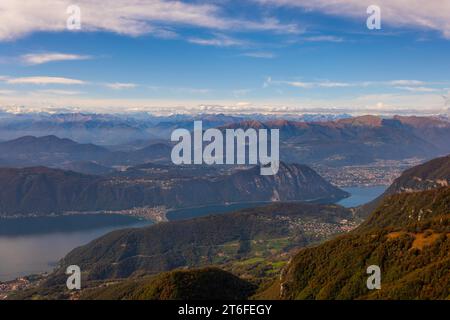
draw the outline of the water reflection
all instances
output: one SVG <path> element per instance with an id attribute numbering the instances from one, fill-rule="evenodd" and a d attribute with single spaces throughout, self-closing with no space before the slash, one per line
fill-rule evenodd
<path id="1" fill-rule="evenodd" d="M 130 227 L 140 227 L 151 224 L 150 222 L 127 217 L 120 217 L 96 215 L 92 216 L 78 216 L 47 218 L 0 220 L 0 281 L 10 280 L 20 276 L 52 270 L 59 260 L 74 248 L 87 243 L 113 230 Z"/>

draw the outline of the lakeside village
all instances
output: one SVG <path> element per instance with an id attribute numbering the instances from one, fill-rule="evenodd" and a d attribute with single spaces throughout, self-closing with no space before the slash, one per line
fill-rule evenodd
<path id="1" fill-rule="evenodd" d="M 43 274 L 32 275 L 20 277 L 10 281 L 2 282 L 0 280 L 0 300 L 6 300 L 9 294 L 13 292 L 18 291 L 25 290 L 39 285 L 48 275 L 48 273 L 41 273 Z"/>
<path id="2" fill-rule="evenodd" d="M 96 212 L 67 212 L 67 214 L 102 214 L 121 215 L 133 217 L 140 218 L 152 221 L 156 223 L 163 222 L 168 222 L 166 215 L 169 210 L 166 206 L 159 206 L 151 207 L 145 206 L 147 207 L 138 207 L 127 209 L 121 210 L 117 210 L 113 211 L 113 210 L 106 211 L 104 210 Z"/>
<path id="3" fill-rule="evenodd" d="M 145 207 L 133 208 L 124 210 L 112 211 L 84 212 L 67 212 L 63 214 L 66 215 L 93 214 L 107 214 L 122 215 L 140 218 L 152 221 L 156 223 L 168 221 L 166 217 L 168 210 L 165 206 L 158 206 L 156 207 Z M 48 273 L 41 273 L 43 274 L 32 275 L 20 277 L 13 280 L 2 282 L 0 280 L 0 300 L 5 300 L 11 292 L 22 291 L 32 287 L 38 286 L 40 282 L 44 280 L 48 275 Z M 36 217 L 39 215 L 29 215 L 29 217 Z M 8 218 L 19 218 L 12 216 Z M 49 215 L 53 217 L 57 215 Z"/>
<path id="4" fill-rule="evenodd" d="M 154 207 L 138 207 L 127 209 L 122 210 L 118 210 L 87 211 L 68 211 L 61 214 L 49 214 L 44 216 L 47 217 L 56 217 L 74 215 L 103 214 L 108 215 L 121 215 L 139 218 L 148 220 L 152 221 L 156 223 L 163 222 L 167 222 L 168 220 L 166 216 L 169 210 L 166 206 L 156 206 Z M 2 219 L 10 219 L 23 218 L 25 215 L 12 215 L 10 216 L 0 218 Z M 29 214 L 25 217 L 44 217 L 42 214 Z"/>

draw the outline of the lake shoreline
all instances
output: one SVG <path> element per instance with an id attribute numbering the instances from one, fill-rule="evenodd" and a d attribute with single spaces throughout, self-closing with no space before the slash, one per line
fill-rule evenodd
<path id="1" fill-rule="evenodd" d="M 11 281 L 30 274 L 41 274 L 51 271 L 56 263 L 70 251 L 104 235 L 109 232 L 120 229 L 145 227 L 155 223 L 142 217 L 123 214 L 116 215 L 111 213 L 105 214 L 96 214 L 92 213 L 79 214 L 71 213 L 63 215 L 50 215 L 45 217 L 35 218 L 27 217 L 0 219 L 0 255 L 5 259 L 5 263 L 0 266 L 0 281 Z M 253 202 L 212 205 L 190 208 L 167 209 L 164 213 L 165 221 L 174 221 L 182 219 L 188 219 L 215 214 L 221 214 L 253 207 L 264 206 L 273 202 Z M 329 204 L 353 204 L 366 200 L 371 201 L 387 188 L 383 187 L 355 188 L 343 188 L 344 191 L 353 191 L 350 197 L 339 200 L 333 199 L 311 199 L 307 201 L 285 201 L 289 202 L 325 202 Z M 14 230 L 12 224 L 18 223 Z M 30 230 L 34 227 L 40 231 Z M 21 270 L 17 266 L 21 266 Z"/>

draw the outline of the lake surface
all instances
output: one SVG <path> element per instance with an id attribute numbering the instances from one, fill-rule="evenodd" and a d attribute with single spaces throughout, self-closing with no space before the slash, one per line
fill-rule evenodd
<path id="1" fill-rule="evenodd" d="M 134 227 L 142 227 L 151 224 L 151 222 L 129 217 L 114 215 L 73 215 L 73 216 L 15 219 L 0 219 L 0 281 L 10 280 L 20 276 L 51 271 L 62 257 L 75 248 L 85 244 L 111 231 L 123 228 Z M 256 206 L 264 205 L 264 202 L 245 203 L 224 205 L 214 205 L 197 208 L 182 209 L 169 211 L 167 215 L 169 220 L 181 220 L 213 214 L 219 214 Z M 385 185 L 375 187 L 364 187 L 342 188 L 352 195 L 348 198 L 340 201 L 339 204 L 348 207 L 358 206 L 374 199 L 385 191 Z"/>
<path id="2" fill-rule="evenodd" d="M 57 265 L 58 261 L 74 248 L 85 244 L 111 231 L 123 228 L 147 226 L 152 222 L 129 217 L 113 215 L 74 215 L 72 216 L 14 219 L 0 219 L 0 281 L 11 280 L 20 276 L 51 271 Z"/>
<path id="3" fill-rule="evenodd" d="M 341 205 L 345 207 L 353 207 L 361 205 L 369 202 L 373 200 L 382 194 L 387 188 L 387 186 L 375 186 L 371 187 L 355 187 L 341 188 L 351 194 L 351 196 L 338 202 Z"/>
<path id="4" fill-rule="evenodd" d="M 234 211 L 242 209 L 260 206 L 268 203 L 266 202 L 252 202 L 250 203 L 242 203 L 222 205 L 212 205 L 200 207 L 192 208 L 178 209 L 169 211 L 166 215 L 169 221 L 179 220 L 183 220 L 214 214 L 220 214 Z"/>
<path id="5" fill-rule="evenodd" d="M 168 212 L 166 216 L 170 221 L 177 220 L 182 220 L 214 214 L 218 214 L 230 212 L 242 209 L 260 206 L 267 204 L 267 202 L 254 202 L 250 203 L 243 203 L 223 205 L 213 205 L 201 207 L 172 210 Z M 353 207 L 361 205 L 371 201 L 381 195 L 386 190 L 387 186 L 375 186 L 371 187 L 356 187 L 340 188 L 351 194 L 351 196 L 338 202 L 341 205 L 345 207 Z"/>

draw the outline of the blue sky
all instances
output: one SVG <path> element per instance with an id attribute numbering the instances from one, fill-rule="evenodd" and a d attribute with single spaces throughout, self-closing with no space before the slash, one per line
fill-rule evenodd
<path id="1" fill-rule="evenodd" d="M 164 109 L 177 112 L 201 110 L 223 112 L 273 112 L 350 111 L 356 113 L 442 112 L 450 106 L 445 99 L 450 90 L 450 1 L 430 1 L 424 8 L 423 1 L 411 0 L 406 8 L 402 0 L 378 1 L 381 12 L 382 30 L 370 30 L 366 27 L 367 7 L 373 1 L 339 0 L 332 3 L 328 1 L 290 0 L 206 1 L 119 0 L 109 7 L 102 6 L 100 1 L 77 1 L 81 14 L 81 30 L 67 31 L 66 21 L 69 16 L 65 11 L 72 2 L 64 0 L 32 0 L 21 5 L 15 0 L 4 0 L 0 8 L 0 107 L 9 110 L 75 110 L 109 112 L 140 110 L 159 111 Z"/>

